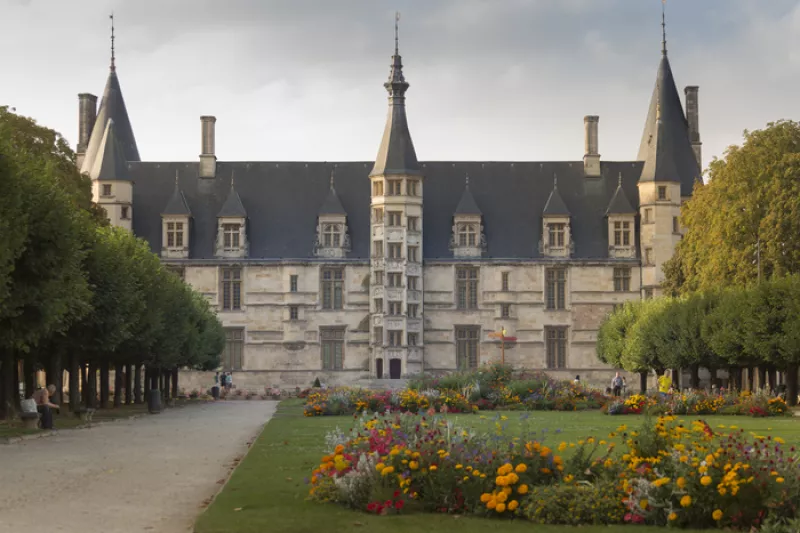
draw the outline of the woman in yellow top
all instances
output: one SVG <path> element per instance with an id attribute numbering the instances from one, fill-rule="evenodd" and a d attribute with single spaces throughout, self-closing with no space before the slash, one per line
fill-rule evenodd
<path id="1" fill-rule="evenodd" d="M 658 378 L 658 389 L 661 396 L 665 398 L 669 392 L 672 382 L 669 369 L 665 373 Z"/>

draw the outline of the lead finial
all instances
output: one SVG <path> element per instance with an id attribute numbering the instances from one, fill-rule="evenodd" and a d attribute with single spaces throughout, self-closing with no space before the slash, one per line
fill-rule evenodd
<path id="1" fill-rule="evenodd" d="M 234 187 L 235 179 L 235 170 L 232 169 L 231 176 L 231 189 L 235 188 Z"/>
<path id="2" fill-rule="evenodd" d="M 469 175 L 470 174 L 466 173 L 465 178 L 465 184 L 466 188 L 469 188 Z"/>
<path id="3" fill-rule="evenodd" d="M 662 54 L 667 55 L 666 35 L 665 14 L 665 10 L 666 0 L 662 0 Z"/>
<path id="4" fill-rule="evenodd" d="M 622 185 L 622 172 L 619 172 L 618 179 L 618 187 L 621 187 Z"/>
<path id="5" fill-rule="evenodd" d="M 395 14 L 395 55 L 399 55 L 399 27 L 400 13 L 398 10 Z"/>
<path id="6" fill-rule="evenodd" d="M 114 20 L 114 16 L 113 11 L 109 16 L 111 23 L 111 60 L 110 67 L 111 71 L 115 71 L 115 33 Z"/>
<path id="7" fill-rule="evenodd" d="M 178 187 L 179 177 L 179 171 L 180 170 L 176 169 L 175 176 L 175 184 L 176 188 Z"/>
<path id="8" fill-rule="evenodd" d="M 334 188 L 334 176 L 335 172 L 336 171 L 332 170 L 330 176 L 330 189 L 333 190 Z"/>
<path id="9" fill-rule="evenodd" d="M 558 173 L 554 172 L 554 189 L 558 188 L 557 187 L 557 181 L 558 179 L 557 174 Z"/>

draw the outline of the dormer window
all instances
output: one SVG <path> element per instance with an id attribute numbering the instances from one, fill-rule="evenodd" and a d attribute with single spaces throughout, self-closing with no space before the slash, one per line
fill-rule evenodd
<path id="1" fill-rule="evenodd" d="M 327 247 L 339 247 L 341 244 L 341 226 L 338 224 L 326 224 L 323 226 L 324 246 Z"/>
<path id="2" fill-rule="evenodd" d="M 550 247 L 561 248 L 565 247 L 565 230 L 566 224 L 562 223 L 554 223 L 548 225 L 549 235 L 549 239 L 548 237 Z"/>
<path id="3" fill-rule="evenodd" d="M 482 214 L 469 188 L 469 177 L 467 177 L 464 191 L 454 213 L 453 233 L 451 238 L 450 247 L 453 252 L 454 257 L 481 257 L 486 248 L 486 241 L 483 233 Z"/>
<path id="4" fill-rule="evenodd" d="M 240 247 L 241 224 L 235 223 L 222 224 L 224 239 L 223 246 L 225 251 L 238 251 Z"/>
<path id="5" fill-rule="evenodd" d="M 613 241 L 615 247 L 626 247 L 631 245 L 631 221 L 622 221 L 618 220 L 613 222 L 613 229 L 614 237 Z"/>
<path id="6" fill-rule="evenodd" d="M 557 181 L 554 181 L 554 187 L 546 203 L 542 214 L 543 218 L 543 230 L 539 248 L 542 255 L 550 257 L 570 257 L 573 250 L 573 244 L 570 233 L 570 213 L 557 187 Z"/>
<path id="7" fill-rule="evenodd" d="M 226 200 L 217 216 L 217 223 L 216 256 L 226 258 L 245 258 L 248 252 L 247 229 L 246 223 L 247 219 L 247 213 L 239 195 L 234 186 L 232 178 L 230 191 Z"/>
<path id="8" fill-rule="evenodd" d="M 318 219 L 317 234 L 314 245 L 314 254 L 320 257 L 343 258 L 350 249 L 350 242 L 346 222 L 347 215 L 334 188 L 333 176 L 331 176 L 330 190 L 319 212 Z M 383 210 L 376 208 L 373 212 L 373 220 L 383 222 Z M 373 189 L 380 183 L 382 192 L 382 182 L 375 181 L 373 185 Z M 378 250 L 373 250 L 374 254 Z"/>
<path id="9" fill-rule="evenodd" d="M 402 195 L 402 180 L 398 179 L 393 179 L 391 180 L 387 180 L 388 190 L 388 195 L 393 196 L 397 196 Z"/>
<path id="10" fill-rule="evenodd" d="M 476 246 L 477 233 L 475 224 L 461 224 L 457 226 L 458 236 L 458 245 L 461 247 L 465 247 L 469 246 L 472 247 Z"/>
<path id="11" fill-rule="evenodd" d="M 171 249 L 178 248 L 182 248 L 184 244 L 184 224 L 181 222 L 167 222 L 167 248 Z"/>
<path id="12" fill-rule="evenodd" d="M 191 212 L 185 197 L 178 185 L 178 179 L 176 174 L 176 182 L 174 192 L 162 214 L 162 258 L 189 258 L 189 235 Z M 124 207 L 122 211 L 122 218 L 126 218 L 130 215 L 128 208 Z"/>
<path id="13" fill-rule="evenodd" d="M 636 257 L 636 250 L 634 232 L 635 210 L 627 199 L 622 187 L 622 175 L 620 174 L 617 188 L 609 204 L 606 214 L 608 221 L 609 256 L 613 258 L 627 258 L 632 259 Z"/>

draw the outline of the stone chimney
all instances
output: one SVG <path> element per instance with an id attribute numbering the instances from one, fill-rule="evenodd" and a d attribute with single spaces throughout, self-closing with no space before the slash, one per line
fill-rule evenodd
<path id="1" fill-rule="evenodd" d="M 601 177 L 599 146 L 598 133 L 599 116 L 584 116 L 585 134 L 584 174 L 588 177 Z"/>
<path id="2" fill-rule="evenodd" d="M 212 116 L 201 116 L 201 151 L 200 160 L 199 177 L 204 178 L 214 178 L 216 174 L 215 135 L 215 128 L 216 118 Z"/>
<path id="3" fill-rule="evenodd" d="M 77 160 L 76 161 L 78 168 L 82 166 L 86 151 L 88 147 L 90 137 L 96 121 L 97 105 L 97 96 L 87 93 L 82 93 L 78 95 L 79 99 L 79 134 L 78 143 L 76 149 Z"/>
<path id="4" fill-rule="evenodd" d="M 699 165 L 702 170 L 701 143 L 699 131 L 699 109 L 698 96 L 699 86 L 687 86 L 685 89 L 686 112 L 689 129 L 689 137 L 696 157 Z"/>

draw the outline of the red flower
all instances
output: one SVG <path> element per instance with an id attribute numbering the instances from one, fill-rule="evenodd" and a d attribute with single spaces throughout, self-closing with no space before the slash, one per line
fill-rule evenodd
<path id="1" fill-rule="evenodd" d="M 403 500 L 399 500 L 394 503 L 395 509 L 399 511 L 403 509 L 404 505 L 404 501 Z"/>

